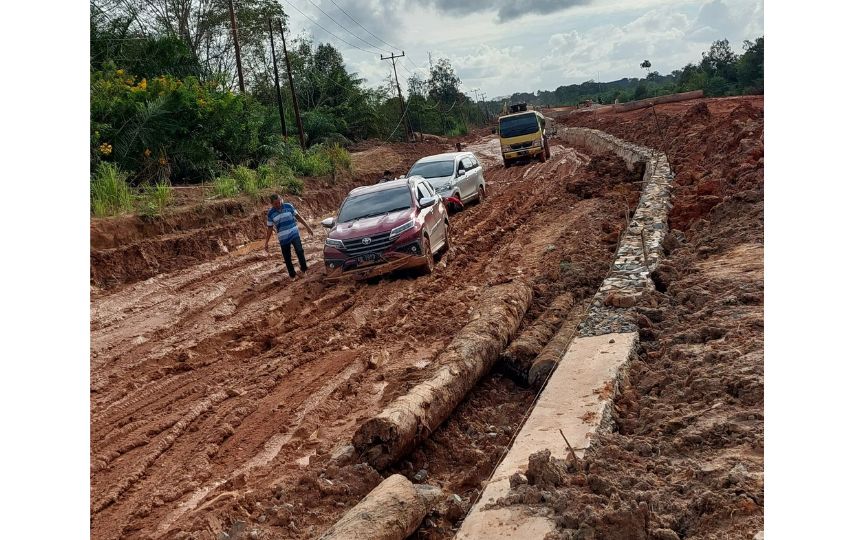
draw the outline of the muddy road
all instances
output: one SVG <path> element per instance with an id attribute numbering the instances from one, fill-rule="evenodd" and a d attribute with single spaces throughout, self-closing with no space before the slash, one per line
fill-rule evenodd
<path id="1" fill-rule="evenodd" d="M 119 256 L 111 257 L 107 274 L 94 257 L 92 274 L 115 276 L 93 286 L 91 317 L 91 536 L 98 540 L 125 538 L 315 538 L 384 478 L 357 458 L 339 455 L 361 423 L 436 370 L 435 358 L 468 321 L 484 290 L 522 275 L 534 285 L 534 301 L 521 326 L 524 330 L 559 294 L 570 293 L 580 303 L 594 292 L 607 272 L 627 208 L 635 208 L 640 178 L 613 155 L 585 155 L 552 139 L 552 159 L 504 169 L 497 163 L 497 140 L 487 134 L 467 146 L 483 159 L 488 186 L 486 200 L 452 216 L 452 244 L 430 276 L 403 273 L 366 282 L 323 282 L 322 249 L 325 234 L 318 221 L 332 213 L 345 192 L 342 188 L 301 207 L 317 234 L 302 234 L 310 270 L 306 276 L 291 283 L 277 248 L 270 256 L 262 251 L 263 208 L 239 213 L 244 242 L 232 241 L 220 253 L 208 248 L 221 226 L 210 223 L 200 256 L 194 262 L 191 250 L 178 262 L 159 261 L 160 273 L 150 270 L 124 279 Z M 434 436 L 394 468 L 410 477 L 422 469 L 429 471 L 429 482 L 470 502 L 532 400 L 534 393 L 496 371 L 484 378 L 454 415 Z M 165 230 L 140 240 L 153 245 L 177 231 Z M 451 520 L 430 534 L 450 536 Z M 376 160 L 377 149 L 353 158 Z M 403 170 L 415 160 L 409 155 L 400 160 Z M 423 145 L 423 155 L 437 152 L 435 146 Z"/>

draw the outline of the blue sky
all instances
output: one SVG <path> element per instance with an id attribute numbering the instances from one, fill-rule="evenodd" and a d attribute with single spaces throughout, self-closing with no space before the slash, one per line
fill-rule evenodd
<path id="1" fill-rule="evenodd" d="M 316 40 L 332 42 L 342 53 L 349 69 L 356 72 L 372 86 L 381 84 L 391 71 L 390 63 L 379 60 L 380 49 L 392 49 L 349 19 L 348 14 L 381 39 L 406 51 L 406 58 L 397 72 L 402 80 L 414 73 L 427 74 L 428 55 L 449 58 L 461 79 L 464 91 L 478 88 L 489 96 L 503 96 L 519 91 L 553 90 L 556 86 L 598 79 L 605 81 L 646 75 L 639 63 L 648 58 L 654 69 L 664 74 L 700 59 L 713 40 L 727 38 L 736 52 L 741 52 L 742 41 L 764 35 L 764 8 L 760 0 L 639 0 L 632 2 L 608 0 L 290 0 L 283 3 L 293 32 L 306 32 Z M 370 52 L 359 50 L 329 36 L 295 10 L 294 6 L 339 37 Z M 322 13 L 321 9 L 353 33 L 348 33 Z"/>

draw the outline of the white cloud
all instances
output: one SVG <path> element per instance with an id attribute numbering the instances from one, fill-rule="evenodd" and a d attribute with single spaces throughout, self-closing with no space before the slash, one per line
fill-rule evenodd
<path id="1" fill-rule="evenodd" d="M 764 33 L 762 0 L 639 0 L 629 3 L 621 0 L 549 1 L 532 10 L 518 7 L 537 5 L 532 1 L 486 0 L 480 3 L 469 0 L 334 0 L 337 4 L 378 37 L 405 50 L 407 58 L 397 65 L 402 81 L 412 72 L 426 73 L 427 53 L 432 52 L 433 58 L 448 57 L 461 78 L 465 89 L 480 88 L 490 95 L 504 95 L 517 91 L 551 90 L 560 85 L 573 84 L 598 77 L 603 81 L 645 76 L 646 72 L 638 64 L 648 58 L 657 72 L 668 73 L 690 62 L 697 62 L 713 40 L 727 38 L 737 52 L 743 39 L 754 39 Z M 372 85 L 381 84 L 391 66 L 379 60 L 379 54 L 370 54 L 342 45 L 297 16 L 292 21 L 297 27 L 301 24 L 322 39 L 340 47 L 350 70 L 356 71 Z M 387 47 L 354 23 L 329 0 L 315 0 L 337 20 L 368 41 Z M 323 24 L 325 17 L 303 0 L 291 0 Z M 499 13 L 503 6 L 506 14 L 522 8 L 525 15 L 503 23 Z M 339 29 L 335 32 L 352 43 L 357 40 Z M 326 28 L 337 28 L 326 18 Z"/>

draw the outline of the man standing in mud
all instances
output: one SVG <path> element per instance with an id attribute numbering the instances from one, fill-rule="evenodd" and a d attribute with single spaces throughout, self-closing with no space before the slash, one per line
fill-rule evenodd
<path id="1" fill-rule="evenodd" d="M 303 225 L 313 237 L 313 231 L 291 203 L 284 203 L 278 194 L 273 194 L 270 198 L 272 206 L 267 214 L 267 230 L 264 249 L 269 252 L 269 242 L 275 225 L 282 253 L 288 273 L 292 280 L 297 279 L 291 256 L 291 247 L 292 245 L 299 261 L 301 273 L 305 274 L 307 266 L 299 232 L 297 225 L 297 221 Z"/>

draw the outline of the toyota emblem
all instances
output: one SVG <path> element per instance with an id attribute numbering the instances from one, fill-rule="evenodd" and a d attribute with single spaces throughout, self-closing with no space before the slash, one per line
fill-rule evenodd
<path id="1" fill-rule="evenodd" d="M 366 237 L 361 240 L 362 244 L 367 245 L 371 243 L 371 239 L 370 237 Z"/>

